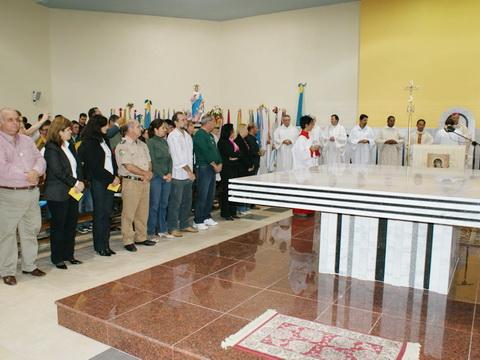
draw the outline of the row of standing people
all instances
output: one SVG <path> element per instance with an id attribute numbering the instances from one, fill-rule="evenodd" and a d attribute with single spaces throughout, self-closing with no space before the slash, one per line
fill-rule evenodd
<path id="1" fill-rule="evenodd" d="M 388 116 L 386 127 L 380 129 L 377 134 L 368 125 L 368 116 L 364 114 L 360 115 L 359 122 L 351 131 L 349 137 L 344 127 L 340 124 L 338 115 L 332 114 L 330 120 L 330 125 L 323 129 L 315 125 L 315 118 L 310 116 L 313 122 L 312 128 L 308 132 L 308 140 L 317 150 L 312 151 L 308 160 L 316 166 L 322 160 L 325 164 L 332 165 L 349 162 L 363 165 L 374 164 L 378 148 L 378 165 L 401 165 L 405 140 L 401 133 L 395 126 L 395 116 Z M 274 133 L 274 141 L 273 145 L 277 155 L 276 171 L 285 171 L 296 167 L 294 159 L 302 154 L 305 156 L 304 146 L 305 140 L 301 137 L 304 127 L 300 131 L 295 127 L 290 125 L 290 115 L 283 115 L 281 126 Z M 419 119 L 416 123 L 416 129 L 410 133 L 410 145 L 428 145 L 432 144 L 453 145 L 463 145 L 468 147 L 468 140 L 470 136 L 467 128 L 459 122 L 459 115 L 454 113 L 445 121 L 445 127 L 436 131 L 435 136 L 430 135 L 425 129 L 426 123 L 425 119 Z M 300 144 L 296 145 L 298 139 Z"/>
<path id="2" fill-rule="evenodd" d="M 5 108 L 0 111 L 0 144 L 2 154 L 0 164 L 15 171 L 8 171 L 0 176 L 0 211 L 6 214 L 3 218 L 7 232 L 0 237 L 0 274 L 6 284 L 15 285 L 17 247 L 16 234 L 18 228 L 22 249 L 22 271 L 37 276 L 46 275 L 34 265 L 38 248 L 36 237 L 41 225 L 39 204 L 39 178 L 46 174 L 44 194 L 51 214 L 50 233 L 52 263 L 60 269 L 67 269 L 67 264 L 82 264 L 74 255 L 75 233 L 78 217 L 78 202 L 71 196 L 71 192 L 82 193 L 88 186 L 93 200 L 93 240 L 95 252 L 103 256 L 115 255 L 109 243 L 114 193 L 111 188 L 122 183 L 122 235 L 125 249 L 136 252 L 136 245 L 154 245 L 156 236 L 181 237 L 183 232 L 197 232 L 217 224 L 211 217 L 215 186 L 215 175 L 220 172 L 222 186 L 221 203 L 221 215 L 228 221 L 237 217 L 238 206 L 228 201 L 228 179 L 257 173 L 259 165 L 259 150 L 255 135 L 256 127 L 242 128 L 235 139 L 232 124 L 223 125 L 217 145 L 211 133 L 215 125 L 213 117 L 202 118 L 202 127 L 192 139 L 186 131 L 186 115 L 180 112 L 174 115 L 175 128 L 166 139 L 167 125 L 162 119 L 153 121 L 150 128 L 151 138 L 146 145 L 138 140 L 142 131 L 138 122 L 130 121 L 124 128 L 124 137 L 114 150 L 110 147 L 108 132 L 112 129 L 107 119 L 95 107 L 82 131 L 81 140 L 72 141 L 72 122 L 60 115 L 50 123 L 42 156 L 30 137 L 20 134 L 20 118 L 16 110 Z M 193 227 L 189 221 L 192 198 L 192 182 L 197 179 L 197 197 Z M 193 156 L 197 159 L 193 167 Z M 18 212 L 8 211 L 18 208 Z"/>

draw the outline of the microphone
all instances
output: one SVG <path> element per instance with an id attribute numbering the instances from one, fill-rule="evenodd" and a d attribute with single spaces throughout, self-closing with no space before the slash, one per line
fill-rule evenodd
<path id="1" fill-rule="evenodd" d="M 460 137 L 466 140 L 471 143 L 474 147 L 480 145 L 477 142 L 467 137 L 456 132 L 454 131 L 456 130 L 454 126 L 450 125 L 448 125 L 444 127 L 445 131 L 449 133 L 451 132 Z"/>

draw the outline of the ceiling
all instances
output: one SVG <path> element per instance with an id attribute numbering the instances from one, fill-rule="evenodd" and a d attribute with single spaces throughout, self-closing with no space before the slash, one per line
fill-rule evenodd
<path id="1" fill-rule="evenodd" d="M 220 21 L 228 20 L 272 13 L 290 10 L 307 8 L 338 3 L 349 2 L 353 0 L 33 0 L 38 3 L 47 7 L 52 8 L 110 12 L 150 15 L 207 20 Z"/>

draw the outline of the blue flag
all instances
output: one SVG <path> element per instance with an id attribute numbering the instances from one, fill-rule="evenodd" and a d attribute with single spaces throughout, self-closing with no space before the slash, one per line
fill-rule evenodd
<path id="1" fill-rule="evenodd" d="M 300 83 L 298 84 L 299 94 L 298 102 L 297 115 L 296 126 L 299 127 L 300 127 L 300 120 L 303 115 L 303 111 L 304 93 L 304 89 L 306 85 L 306 83 Z"/>
<path id="2" fill-rule="evenodd" d="M 150 125 L 151 121 L 151 111 L 152 101 L 148 99 L 146 99 L 145 102 L 145 109 L 144 128 L 147 129 L 148 129 Z"/>
<path id="3" fill-rule="evenodd" d="M 257 130 L 256 138 L 259 145 L 261 145 L 261 140 L 262 126 L 263 122 L 261 118 L 262 118 L 261 112 L 258 108 L 257 110 L 256 122 Z"/>

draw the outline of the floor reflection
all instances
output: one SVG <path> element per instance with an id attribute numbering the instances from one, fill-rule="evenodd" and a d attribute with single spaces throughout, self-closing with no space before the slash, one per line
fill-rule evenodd
<path id="1" fill-rule="evenodd" d="M 326 324 L 399 341 L 420 342 L 422 359 L 480 359 L 480 316 L 477 308 L 480 267 L 480 249 L 470 243 L 468 255 L 465 246 L 448 296 L 422 290 L 393 286 L 373 281 L 365 281 L 329 274 L 318 274 L 318 258 L 320 221 L 317 215 L 307 218 L 290 218 L 191 254 L 59 301 L 63 311 L 71 310 L 75 321 L 64 321 L 63 325 L 103 341 L 96 333 L 92 333 L 83 325 L 81 314 L 88 316 L 89 325 L 95 319 L 114 328 L 115 336 L 114 343 L 117 348 L 140 357 L 147 357 L 141 348 L 132 346 L 134 336 L 153 340 L 156 345 L 160 344 L 208 358 L 223 359 L 242 359 L 243 353 L 220 350 L 218 341 L 211 341 L 211 337 L 221 340 L 271 307 L 282 313 Z M 171 331 L 169 327 L 183 329 Z"/>

